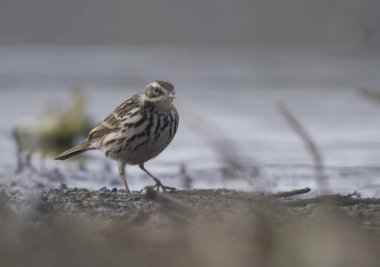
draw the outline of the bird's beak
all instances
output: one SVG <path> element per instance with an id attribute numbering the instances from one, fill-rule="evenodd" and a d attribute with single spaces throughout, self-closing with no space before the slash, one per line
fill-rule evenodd
<path id="1" fill-rule="evenodd" d="M 170 99 L 174 99 L 175 97 L 175 95 L 173 94 L 171 94 L 166 96 Z"/>

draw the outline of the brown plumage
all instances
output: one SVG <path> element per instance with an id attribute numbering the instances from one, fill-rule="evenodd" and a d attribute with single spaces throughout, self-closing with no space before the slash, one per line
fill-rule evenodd
<path id="1" fill-rule="evenodd" d="M 120 105 L 108 116 L 93 129 L 83 143 L 64 152 L 57 156 L 56 160 L 64 160 L 83 152 L 94 149 L 98 149 L 104 152 L 106 156 L 118 161 L 119 163 L 119 172 L 126 191 L 129 192 L 128 186 L 125 175 L 125 164 L 137 165 L 152 178 L 156 183 L 154 187 L 165 190 L 174 188 L 163 186 L 159 179 L 158 179 L 145 169 L 144 163 L 153 158 L 163 151 L 172 140 L 177 130 L 179 119 L 177 111 L 173 104 L 174 94 L 174 88 L 172 84 L 164 81 L 156 81 L 147 85 L 143 91 L 127 100 Z"/>

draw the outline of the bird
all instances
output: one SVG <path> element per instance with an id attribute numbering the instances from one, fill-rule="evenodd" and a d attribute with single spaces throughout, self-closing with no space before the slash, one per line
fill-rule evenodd
<path id="1" fill-rule="evenodd" d="M 175 98 L 175 91 L 172 83 L 159 80 L 150 83 L 139 93 L 132 96 L 121 104 L 109 115 L 92 129 L 84 142 L 58 155 L 54 160 L 65 160 L 73 156 L 89 150 L 100 150 L 108 157 L 118 162 L 120 177 L 126 192 L 130 192 L 126 177 L 125 169 L 127 165 L 136 165 L 154 180 L 155 185 L 146 187 L 164 191 L 172 191 L 176 188 L 163 185 L 159 179 L 153 175 L 144 167 L 144 163 L 160 154 L 172 141 L 177 131 L 179 123 L 179 117 L 178 112 L 173 102 Z"/>

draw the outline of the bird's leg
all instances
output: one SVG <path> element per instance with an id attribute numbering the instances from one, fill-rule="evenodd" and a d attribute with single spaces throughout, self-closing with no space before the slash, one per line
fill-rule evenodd
<path id="1" fill-rule="evenodd" d="M 141 170 L 142 170 L 147 174 L 154 180 L 156 184 L 152 186 L 148 186 L 147 188 L 156 188 L 157 191 L 159 191 L 160 187 L 164 192 L 169 191 L 173 191 L 177 189 L 173 187 L 164 186 L 158 178 L 157 178 L 153 175 L 147 170 L 145 169 L 144 164 L 140 164 L 139 166 Z"/>
<path id="2" fill-rule="evenodd" d="M 125 167 L 125 163 L 121 162 L 119 164 L 119 171 L 120 177 L 124 185 L 126 193 L 130 193 L 130 191 L 126 180 Z"/>

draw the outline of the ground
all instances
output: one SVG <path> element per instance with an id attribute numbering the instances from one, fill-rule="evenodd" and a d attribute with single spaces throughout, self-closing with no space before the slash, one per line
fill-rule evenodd
<path id="1" fill-rule="evenodd" d="M 376 266 L 380 258 L 377 252 L 380 248 L 380 207 L 378 199 L 361 199 L 358 195 L 306 198 L 307 194 L 295 195 L 297 191 L 269 195 L 221 189 L 209 190 L 181 190 L 170 193 L 160 193 L 150 190 L 128 194 L 121 190 L 103 188 L 92 192 L 84 188 L 63 188 L 44 190 L 40 196 L 32 198 L 21 198 L 15 193 L 11 194 L 3 192 L 1 197 L 0 244 L 0 256 L 6 266 L 156 266 Z"/>

